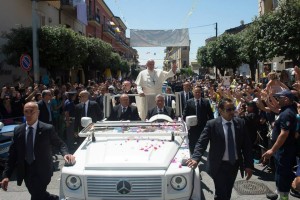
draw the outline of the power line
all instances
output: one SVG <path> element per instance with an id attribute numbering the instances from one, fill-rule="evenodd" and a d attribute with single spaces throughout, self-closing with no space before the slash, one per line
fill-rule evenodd
<path id="1" fill-rule="evenodd" d="M 190 29 L 197 28 L 211 26 L 216 24 L 217 23 L 213 23 L 211 24 L 203 25 L 191 27 L 187 28 Z"/>

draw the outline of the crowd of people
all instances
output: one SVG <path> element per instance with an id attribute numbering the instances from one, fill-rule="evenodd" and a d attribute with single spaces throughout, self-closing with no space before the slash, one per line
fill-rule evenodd
<path id="1" fill-rule="evenodd" d="M 81 129 L 80 119 L 85 116 L 91 117 L 93 122 L 107 118 L 107 120 L 148 120 L 157 114 L 165 114 L 174 119 L 175 114 L 171 104 L 177 100 L 171 95 L 175 92 L 180 92 L 180 107 L 183 121 L 188 116 L 196 116 L 198 120 L 197 125 L 189 128 L 189 145 L 192 157 L 188 161 L 188 166 L 196 167 L 207 146 L 208 141 L 211 142 L 209 154 L 211 154 L 212 164 L 210 170 L 215 183 L 216 191 L 215 199 L 230 199 L 231 192 L 238 168 L 246 172 L 247 178 L 251 177 L 253 166 L 252 157 L 260 161 L 262 165 L 268 165 L 275 173 L 277 191 L 279 198 L 286 199 L 290 191 L 294 195 L 300 197 L 300 181 L 294 174 L 293 167 L 297 165 L 298 141 L 300 125 L 300 68 L 294 67 L 295 79 L 293 83 L 285 74 L 278 75 L 266 66 L 259 82 L 255 82 L 243 76 L 234 75 L 230 76 L 230 85 L 225 85 L 222 78 L 210 79 L 208 75 L 204 79 L 187 78 L 183 80 L 169 80 L 165 93 L 161 93 L 163 84 L 168 78 L 173 77 L 177 69 L 176 63 L 173 63 L 170 72 L 154 69 L 154 60 L 149 60 L 146 65 L 147 69 L 141 72 L 136 80 L 127 80 L 121 81 L 114 79 L 101 82 L 89 80 L 87 86 L 80 83 L 57 85 L 54 82 L 47 86 L 35 83 L 33 87 L 26 87 L 19 85 L 15 87 L 3 87 L 1 92 L 0 109 L 1 120 L 4 124 L 23 123 L 24 119 L 23 109 L 25 104 L 29 102 L 37 102 L 38 108 L 40 112 L 38 117 L 39 121 L 53 125 L 58 136 L 65 141 L 70 150 L 74 151 L 83 140 L 77 136 Z M 111 111 L 110 116 L 105 116 L 105 96 L 108 92 L 112 95 L 120 94 L 119 97 L 111 99 Z M 214 138 L 221 133 L 225 134 L 225 140 L 218 141 Z M 224 173 L 233 177 L 229 178 L 219 175 Z M 138 97 L 130 96 L 130 94 L 138 94 Z M 300 170 L 295 174 L 300 177 Z M 233 145 L 235 149 L 229 147 Z M 228 187 L 224 188 L 225 183 Z"/>

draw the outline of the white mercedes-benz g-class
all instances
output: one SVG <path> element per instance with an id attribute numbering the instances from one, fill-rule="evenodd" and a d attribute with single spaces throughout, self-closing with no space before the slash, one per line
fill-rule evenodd
<path id="1" fill-rule="evenodd" d="M 185 122 L 181 121 L 173 121 L 161 116 L 166 122 L 138 122 L 120 121 L 116 122 L 108 121 L 104 121 L 95 123 L 85 122 L 86 126 L 78 136 L 87 137 L 74 154 L 76 158 L 76 163 L 72 166 L 65 166 L 62 170 L 60 192 L 60 199 L 63 200 L 164 200 L 197 200 L 201 199 L 199 169 L 195 170 L 185 166 L 185 160 L 190 157 L 187 141 L 187 135 L 188 131 Z"/>

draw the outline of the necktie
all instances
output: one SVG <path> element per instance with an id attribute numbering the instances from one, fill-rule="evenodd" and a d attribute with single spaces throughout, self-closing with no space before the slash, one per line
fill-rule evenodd
<path id="1" fill-rule="evenodd" d="M 26 151 L 26 160 L 28 164 L 31 164 L 33 161 L 33 127 L 29 127 L 29 130 L 27 136 Z"/>
<path id="2" fill-rule="evenodd" d="M 87 104 L 83 103 L 83 116 L 86 117 L 86 105 Z"/>
<path id="3" fill-rule="evenodd" d="M 126 111 L 126 107 L 123 107 L 122 109 L 122 113 L 125 113 Z"/>
<path id="4" fill-rule="evenodd" d="M 235 157 L 235 149 L 233 135 L 231 127 L 231 122 L 226 123 L 227 127 L 228 125 L 227 134 L 228 150 L 229 162 L 232 164 L 234 164 L 236 160 Z"/>
<path id="5" fill-rule="evenodd" d="M 51 107 L 51 104 L 49 103 L 48 102 L 47 107 L 49 114 L 49 122 L 52 122 Z"/>
<path id="6" fill-rule="evenodd" d="M 159 114 L 163 113 L 162 112 L 162 109 L 159 109 Z"/>
<path id="7" fill-rule="evenodd" d="M 200 115 L 200 101 L 198 98 L 196 106 L 196 114 L 198 118 Z"/>

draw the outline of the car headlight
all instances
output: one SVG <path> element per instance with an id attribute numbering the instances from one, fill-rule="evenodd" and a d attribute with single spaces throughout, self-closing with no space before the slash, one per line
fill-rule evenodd
<path id="1" fill-rule="evenodd" d="M 67 187 L 72 190 L 77 190 L 81 185 L 81 181 L 79 177 L 77 176 L 71 175 L 67 177 L 66 182 Z"/>
<path id="2" fill-rule="evenodd" d="M 187 181 L 185 177 L 181 175 L 177 175 L 172 177 L 170 182 L 173 189 L 178 190 L 182 190 L 186 187 L 187 183 Z"/>

